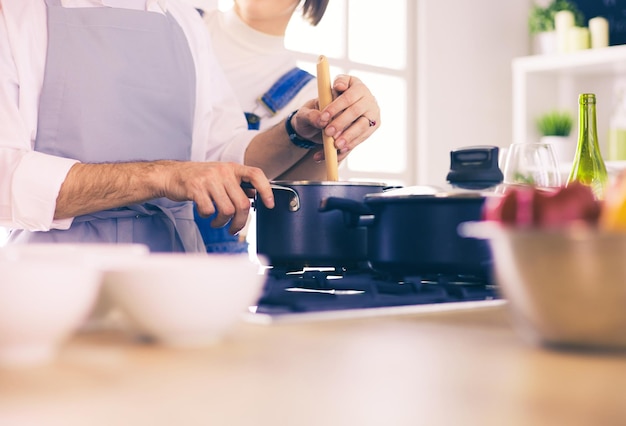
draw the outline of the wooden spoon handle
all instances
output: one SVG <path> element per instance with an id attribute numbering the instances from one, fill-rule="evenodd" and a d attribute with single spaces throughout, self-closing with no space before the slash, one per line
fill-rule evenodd
<path id="1" fill-rule="evenodd" d="M 320 54 L 317 65 L 317 77 L 319 104 L 320 110 L 323 110 L 328 104 L 332 102 L 332 90 L 330 80 L 329 67 L 328 62 L 325 56 L 321 55 Z M 326 168 L 327 176 L 327 180 L 332 181 L 338 181 L 338 168 L 337 151 L 334 145 L 334 138 L 323 133 L 323 138 Z"/>

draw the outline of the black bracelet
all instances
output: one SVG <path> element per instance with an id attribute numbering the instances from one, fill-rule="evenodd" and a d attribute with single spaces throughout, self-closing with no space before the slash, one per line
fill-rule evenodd
<path id="1" fill-rule="evenodd" d="M 316 148 L 319 144 L 309 140 L 304 139 L 298 136 L 295 130 L 291 124 L 291 120 L 294 115 L 299 111 L 296 110 L 289 114 L 285 122 L 285 128 L 291 142 L 295 145 L 301 148 L 308 149 Z"/>

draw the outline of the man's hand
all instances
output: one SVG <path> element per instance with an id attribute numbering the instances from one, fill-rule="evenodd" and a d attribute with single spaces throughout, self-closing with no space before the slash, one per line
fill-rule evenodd
<path id="1" fill-rule="evenodd" d="M 172 167 L 167 179 L 164 183 L 164 196 L 176 201 L 193 200 L 197 205 L 198 212 L 203 218 L 214 214 L 217 207 L 218 214 L 210 225 L 214 227 L 221 227 L 230 221 L 229 233 L 236 233 L 245 226 L 250 206 L 250 190 L 244 191 L 241 187 L 242 182 L 250 183 L 258 192 L 265 206 L 272 209 L 274 205 L 273 192 L 267 179 L 261 169 L 233 163 L 192 163 L 180 163 Z"/>

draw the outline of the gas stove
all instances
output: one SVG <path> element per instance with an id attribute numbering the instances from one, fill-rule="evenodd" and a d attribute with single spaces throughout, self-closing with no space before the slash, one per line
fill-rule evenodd
<path id="1" fill-rule="evenodd" d="M 348 268 L 336 267 L 305 267 L 298 269 L 287 267 L 272 267 L 265 270 L 266 280 L 263 292 L 256 306 L 251 308 L 251 320 L 257 322 L 269 322 L 311 320 L 363 317 L 409 313 L 409 314 L 468 309 L 498 305 L 503 303 L 494 284 L 485 279 L 464 275 L 443 275 L 407 276 L 399 277 L 375 271 L 364 265 Z"/>

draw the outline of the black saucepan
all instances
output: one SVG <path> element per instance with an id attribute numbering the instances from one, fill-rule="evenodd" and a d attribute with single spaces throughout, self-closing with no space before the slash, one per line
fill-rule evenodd
<path id="1" fill-rule="evenodd" d="M 342 211 L 345 217 L 344 222 L 349 229 L 367 229 L 367 259 L 373 269 L 389 273 L 401 275 L 447 274 L 456 275 L 471 275 L 482 279 L 489 278 L 491 267 L 491 252 L 485 241 L 464 238 L 459 235 L 457 229 L 460 223 L 480 220 L 485 199 L 487 195 L 473 192 L 459 193 L 412 194 L 410 187 L 383 193 L 365 195 L 362 202 L 334 197 L 327 198 L 322 202 L 321 211 Z"/>
<path id="2" fill-rule="evenodd" d="M 275 199 L 275 208 L 267 209 L 259 199 L 255 200 L 256 220 L 257 253 L 268 259 L 271 265 L 278 266 L 346 266 L 366 261 L 367 251 L 367 230 L 362 227 L 345 227 L 342 211 L 320 212 L 319 207 L 322 200 L 331 197 L 361 202 L 367 194 L 382 193 L 388 186 L 382 183 L 368 183 L 325 181 L 273 181 L 272 186 Z"/>

